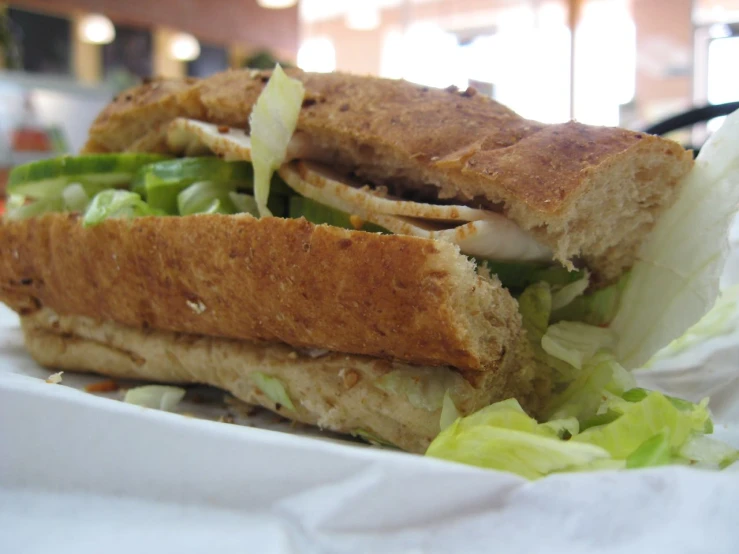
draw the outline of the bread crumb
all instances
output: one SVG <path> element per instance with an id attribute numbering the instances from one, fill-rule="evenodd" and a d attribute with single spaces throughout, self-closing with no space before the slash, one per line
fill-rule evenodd
<path id="1" fill-rule="evenodd" d="M 60 384 L 62 381 L 62 376 L 64 372 L 62 371 L 55 373 L 50 375 L 45 381 L 46 383 L 53 384 Z"/>
<path id="2" fill-rule="evenodd" d="M 235 421 L 234 416 L 230 414 L 226 414 L 220 416 L 217 421 L 219 422 L 233 424 Z"/>
<path id="3" fill-rule="evenodd" d="M 360 230 L 364 224 L 364 222 L 359 216 L 355 215 L 350 215 L 349 219 L 351 224 L 354 228 L 356 230 Z"/>
<path id="4" fill-rule="evenodd" d="M 191 300 L 186 300 L 186 302 L 187 306 L 193 310 L 196 314 L 201 314 L 206 310 L 206 306 L 204 304 L 200 299 L 196 302 L 190 301 Z"/>
<path id="5" fill-rule="evenodd" d="M 360 379 L 360 374 L 356 370 L 352 369 L 347 370 L 345 369 L 341 369 L 338 375 L 342 378 L 344 387 L 347 389 L 351 389 L 357 384 Z"/>
<path id="6" fill-rule="evenodd" d="M 289 353 L 288 353 L 287 357 L 292 360 L 294 360 L 298 358 L 298 356 L 297 352 L 293 351 Z"/>

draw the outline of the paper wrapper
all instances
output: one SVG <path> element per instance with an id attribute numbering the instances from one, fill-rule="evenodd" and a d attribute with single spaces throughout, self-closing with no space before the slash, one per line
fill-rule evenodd
<path id="1" fill-rule="evenodd" d="M 16 316 L 4 309 L 0 313 L 0 540 L 3 552 L 129 553 L 134 552 L 353 552 L 419 553 L 424 552 L 539 552 L 665 552 L 739 552 L 739 463 L 721 473 L 680 467 L 554 475 L 531 483 L 519 477 L 361 445 L 303 427 L 292 426 L 263 413 L 249 417 L 239 406 L 193 402 L 202 391 L 190 393 L 176 415 L 111 401 L 122 393 L 90 394 L 79 389 L 102 378 L 64 374 L 61 386 L 44 382 L 51 372 L 37 367 L 25 353 Z M 710 395 L 717 437 L 739 448 L 739 317 L 736 313 L 725 333 L 637 373 L 638 384 L 694 400 Z M 724 288 L 739 283 L 739 224 L 732 234 L 734 248 L 723 279 Z M 208 421 L 229 413 L 244 426 Z"/>

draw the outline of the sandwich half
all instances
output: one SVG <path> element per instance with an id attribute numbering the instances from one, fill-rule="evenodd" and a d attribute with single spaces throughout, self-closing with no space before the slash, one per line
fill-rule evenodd
<path id="1" fill-rule="evenodd" d="M 170 383 L 205 383 L 288 418 L 423 453 L 448 418 L 469 414 L 497 401 L 515 397 L 532 416 L 545 413 L 551 390 L 565 386 L 567 377 L 541 348 L 541 329 L 525 308 L 537 299 L 530 287 L 543 284 L 550 293 L 544 328 L 552 319 L 606 325 L 613 315 L 620 288 L 640 246 L 662 212 L 675 201 L 677 185 L 693 166 L 693 155 L 671 141 L 622 129 L 592 127 L 576 123 L 545 125 L 530 121 L 472 90 L 436 90 L 399 81 L 339 74 L 276 71 L 228 71 L 203 80 L 154 80 L 120 94 L 95 120 L 82 155 L 17 168 L 10 179 L 11 208 L 0 224 L 0 299 L 20 314 L 27 348 L 40 364 L 54 368 Z"/>

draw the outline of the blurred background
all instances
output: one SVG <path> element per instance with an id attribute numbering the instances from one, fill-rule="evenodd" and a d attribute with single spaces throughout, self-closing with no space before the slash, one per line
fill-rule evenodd
<path id="1" fill-rule="evenodd" d="M 276 60 L 312 71 L 339 70 L 404 79 L 431 86 L 473 86 L 529 118 L 555 123 L 573 118 L 586 123 L 642 129 L 693 107 L 739 101 L 739 0 L 300 0 L 21 0 L 0 3 L 0 184 L 11 165 L 64 152 L 76 152 L 83 144 L 89 124 L 115 93 L 145 78 L 155 76 L 202 76 L 235 67 L 272 67 Z M 721 123 L 721 117 L 705 117 L 707 121 L 671 134 L 685 145 L 699 146 Z"/>

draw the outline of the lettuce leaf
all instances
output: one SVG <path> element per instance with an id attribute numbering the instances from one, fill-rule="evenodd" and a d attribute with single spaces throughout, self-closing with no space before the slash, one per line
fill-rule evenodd
<path id="1" fill-rule="evenodd" d="M 458 419 L 460 415 L 453 400 L 449 391 L 446 391 L 443 398 L 442 407 L 440 418 L 440 430 L 444 430 L 454 423 Z"/>
<path id="2" fill-rule="evenodd" d="M 713 135 L 702 149 L 693 169 L 681 183 L 676 203 L 661 216 L 638 252 L 638 260 L 632 270 L 617 313 L 611 325 L 619 338 L 616 350 L 617 358 L 628 369 L 639 368 L 659 350 L 681 335 L 712 308 L 718 294 L 720 277 L 728 252 L 728 230 L 739 203 L 739 148 L 736 138 L 739 134 L 739 110 L 728 116 L 721 128 Z"/>
<path id="3" fill-rule="evenodd" d="M 630 469 L 668 465 L 672 460 L 670 441 L 670 427 L 666 427 L 658 433 L 646 440 L 629 455 L 626 459 L 626 468 Z"/>
<path id="4" fill-rule="evenodd" d="M 695 433 L 702 433 L 710 416 L 705 404 L 694 405 L 691 411 L 681 411 L 660 392 L 650 392 L 643 400 L 628 405 L 625 412 L 617 419 L 610 424 L 589 428 L 570 440 L 594 445 L 604 448 L 616 459 L 625 459 L 646 441 L 665 429 L 669 430 L 669 444 L 672 449 L 679 449 Z"/>
<path id="5" fill-rule="evenodd" d="M 589 285 L 590 281 L 589 273 L 586 270 L 581 278 L 564 286 L 552 295 L 551 310 L 556 311 L 562 309 L 569 305 L 577 298 L 583 295 Z"/>
<path id="6" fill-rule="evenodd" d="M 567 321 L 554 324 L 548 327 L 541 340 L 541 346 L 548 354 L 565 362 L 578 369 L 582 369 L 583 365 L 593 357 L 598 350 L 611 348 L 615 342 L 615 336 L 607 329 L 597 327 L 578 322 L 571 322 Z"/>
<path id="7" fill-rule="evenodd" d="M 295 407 L 287 392 L 286 388 L 281 381 L 277 378 L 261 372 L 253 372 L 249 375 L 259 390 L 277 406 L 283 406 L 294 412 Z"/>
<path id="8" fill-rule="evenodd" d="M 157 409 L 165 411 L 172 411 L 179 403 L 185 395 L 185 389 L 179 387 L 159 385 L 147 385 L 130 389 L 125 393 L 124 402 L 144 407 Z"/>
<path id="9" fill-rule="evenodd" d="M 444 398 L 453 389 L 460 384 L 461 378 L 457 373 L 442 367 L 423 367 L 403 366 L 402 369 L 396 369 L 385 374 L 374 382 L 374 386 L 390 394 L 405 396 L 410 403 L 416 408 L 433 411 L 443 408 Z"/>
<path id="10" fill-rule="evenodd" d="M 554 311 L 551 317 L 552 322 L 567 320 L 572 321 L 578 321 L 592 325 L 601 326 L 609 324 L 615 316 L 619 307 L 622 294 L 629 277 L 628 273 L 623 275 L 619 281 L 609 286 L 575 298 L 568 304 Z"/>
<path id="11" fill-rule="evenodd" d="M 260 216 L 272 216 L 267 206 L 272 175 L 286 160 L 287 148 L 296 127 L 305 91 L 301 82 L 286 75 L 280 66 L 276 65 L 271 77 L 258 98 L 250 116 L 251 153 L 254 170 L 254 194 Z"/>
<path id="12" fill-rule="evenodd" d="M 699 343 L 711 338 L 729 334 L 739 327 L 739 285 L 735 285 L 722 292 L 713 308 L 684 334 L 672 342 L 653 356 L 646 365 L 647 367 L 659 360 L 677 355 L 685 351 Z"/>
<path id="13" fill-rule="evenodd" d="M 472 415 L 457 420 L 434 440 L 427 451 L 428 456 L 464 463 L 475 466 L 512 472 L 529 479 L 539 478 L 549 473 L 584 466 L 597 460 L 609 458 L 608 452 L 597 446 L 564 441 L 554 436 L 551 427 L 542 427 L 525 414 L 516 400 L 508 400 L 490 406 Z"/>
<path id="14" fill-rule="evenodd" d="M 86 211 L 83 220 L 83 226 L 87 227 L 96 225 L 110 218 L 128 218 L 157 215 L 162 215 L 162 212 L 151 207 L 145 202 L 141 198 L 138 194 L 124 190 L 111 189 L 100 192 L 96 195 L 91 202 Z"/>
<path id="15" fill-rule="evenodd" d="M 681 448 L 679 452 L 679 456 L 691 464 L 700 467 L 715 469 L 724 469 L 739 460 L 739 451 L 724 443 L 715 439 L 701 435 L 695 435 L 688 440 Z"/>

